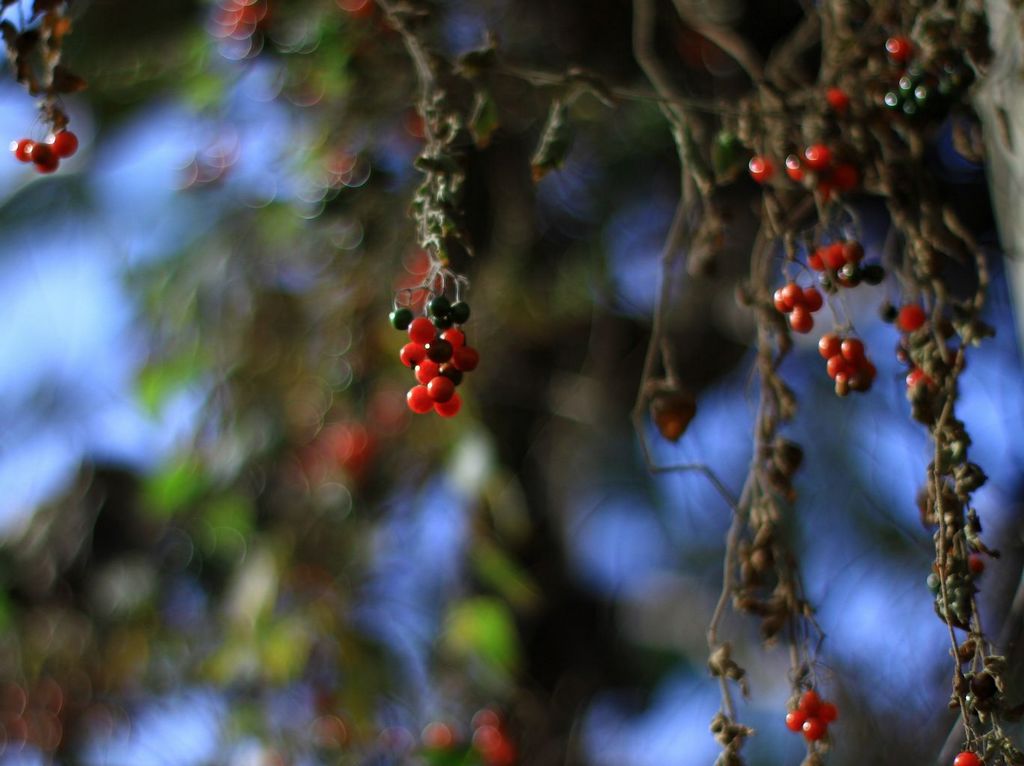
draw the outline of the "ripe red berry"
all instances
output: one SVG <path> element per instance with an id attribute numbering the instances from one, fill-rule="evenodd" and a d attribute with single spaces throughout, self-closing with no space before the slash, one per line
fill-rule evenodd
<path id="1" fill-rule="evenodd" d="M 822 255 L 824 262 L 828 269 L 836 271 L 842 268 L 846 263 L 846 259 L 844 253 L 844 243 L 840 242 L 833 242 L 823 248 Z"/>
<path id="2" fill-rule="evenodd" d="M 855 366 L 864 361 L 865 358 L 864 345 L 862 341 L 856 338 L 847 338 L 842 341 L 841 346 L 841 353 L 843 358 Z"/>
<path id="3" fill-rule="evenodd" d="M 66 130 L 62 130 L 48 137 L 47 141 L 52 147 L 57 156 L 61 158 L 66 158 L 72 156 L 77 151 L 79 144 L 78 138 L 73 132 Z"/>
<path id="4" fill-rule="evenodd" d="M 797 305 L 789 315 L 789 325 L 796 333 L 805 334 L 809 332 L 813 329 L 814 321 L 810 311 L 802 305 Z"/>
<path id="5" fill-rule="evenodd" d="M 788 282 L 781 290 L 781 296 L 785 305 L 791 310 L 803 304 L 804 295 L 802 290 L 795 282 Z"/>
<path id="6" fill-rule="evenodd" d="M 814 286 L 809 286 L 803 289 L 803 302 L 808 311 L 812 312 L 816 312 L 822 308 L 823 304 L 823 298 L 820 292 Z"/>
<path id="7" fill-rule="evenodd" d="M 423 414 L 430 411 L 434 404 L 430 396 L 426 386 L 418 385 L 409 390 L 407 394 L 407 404 L 410 410 L 418 414 Z"/>
<path id="8" fill-rule="evenodd" d="M 906 384 L 909 389 L 913 389 L 922 384 L 930 386 L 935 385 L 931 379 L 923 370 L 915 367 L 906 377 Z"/>
<path id="9" fill-rule="evenodd" d="M 422 385 L 427 385 L 440 374 L 440 365 L 429 359 L 423 359 L 417 365 L 415 369 L 415 376 L 418 382 Z"/>
<path id="10" fill-rule="evenodd" d="M 983 556 L 978 553 L 971 553 L 968 558 L 968 567 L 971 572 L 976 575 L 979 575 L 983 573 L 985 569 L 985 562 Z"/>
<path id="11" fill-rule="evenodd" d="M 403 364 L 408 367 L 414 368 L 426 358 L 426 350 L 424 346 L 415 342 L 411 342 L 404 345 L 400 351 L 400 358 Z"/>
<path id="12" fill-rule="evenodd" d="M 831 164 L 831 152 L 828 147 L 822 144 L 812 144 L 805 149 L 804 154 L 804 160 L 807 167 L 814 171 L 820 171 L 825 169 Z"/>
<path id="13" fill-rule="evenodd" d="M 58 169 L 59 163 L 59 158 L 50 145 L 45 143 L 34 143 L 29 153 L 30 158 L 38 173 L 51 173 Z"/>
<path id="14" fill-rule="evenodd" d="M 819 709 L 818 717 L 827 724 L 838 719 L 838 709 L 832 702 L 823 702 L 822 703 Z"/>
<path id="15" fill-rule="evenodd" d="M 982 766 L 982 761 L 976 754 L 966 751 L 960 753 L 955 757 L 954 766 Z"/>
<path id="16" fill-rule="evenodd" d="M 806 714 L 798 710 L 787 712 L 785 719 L 785 726 L 791 731 L 796 732 L 800 732 L 804 723 L 807 718 Z"/>
<path id="17" fill-rule="evenodd" d="M 465 372 L 469 372 L 475 369 L 479 362 L 479 353 L 473 348 L 468 346 L 464 346 L 455 350 L 452 357 L 452 363 L 456 369 Z"/>
<path id="18" fill-rule="evenodd" d="M 808 257 L 808 265 L 812 270 L 819 271 L 825 271 L 825 266 L 822 254 L 822 249 L 818 248 L 811 252 Z"/>
<path id="19" fill-rule="evenodd" d="M 458 394 L 454 393 L 451 398 L 444 402 L 435 402 L 433 405 L 435 411 L 443 417 L 452 417 L 458 413 L 461 407 L 461 400 Z"/>
<path id="20" fill-rule="evenodd" d="M 828 359 L 826 369 L 827 373 L 830 378 L 835 379 L 840 374 L 848 374 L 849 367 L 849 363 L 843 358 L 841 354 L 836 354 Z"/>
<path id="21" fill-rule="evenodd" d="M 897 324 L 902 331 L 906 332 L 912 332 L 923 326 L 927 318 L 924 310 L 919 305 L 913 304 L 909 304 L 902 307 L 899 312 L 897 319 Z"/>
<path id="22" fill-rule="evenodd" d="M 816 691 L 812 689 L 804 692 L 801 697 L 798 704 L 798 709 L 809 717 L 817 716 L 821 701 L 820 697 Z"/>
<path id="23" fill-rule="evenodd" d="M 859 242 L 851 240 L 843 243 L 842 247 L 843 251 L 843 257 L 846 263 L 855 264 L 859 263 L 864 258 L 864 251 L 863 247 Z"/>
<path id="24" fill-rule="evenodd" d="M 770 179 L 774 173 L 774 166 L 770 159 L 760 155 L 756 155 L 749 160 L 748 169 L 751 176 L 757 183 L 763 183 Z"/>
<path id="25" fill-rule="evenodd" d="M 465 344 L 465 334 L 460 330 L 456 328 L 450 328 L 441 333 L 441 338 L 451 344 L 453 349 L 461 347 Z"/>
<path id="26" fill-rule="evenodd" d="M 408 334 L 411 340 L 420 344 L 427 344 L 435 338 L 436 334 L 436 330 L 432 322 L 427 317 L 418 317 L 411 322 L 408 329 Z"/>
<path id="27" fill-rule="evenodd" d="M 431 398 L 435 402 L 446 402 L 451 399 L 455 392 L 455 387 L 453 381 L 447 377 L 443 376 L 438 376 L 431 380 L 427 387 L 428 392 Z"/>
<path id="28" fill-rule="evenodd" d="M 872 381 L 876 378 L 877 374 L 877 369 L 873 363 L 865 358 L 862 369 L 866 374 L 869 380 Z"/>
<path id="29" fill-rule="evenodd" d="M 829 179 L 833 186 L 840 191 L 850 191 L 856 188 L 860 181 L 860 175 L 858 169 L 853 165 L 849 163 L 840 163 L 833 169 Z"/>
<path id="30" fill-rule="evenodd" d="M 794 154 L 789 154 L 785 160 L 786 174 L 794 181 L 800 183 L 804 177 L 804 171 L 799 157 Z"/>
<path id="31" fill-rule="evenodd" d="M 808 717 L 802 727 L 803 735 L 807 741 L 817 741 L 823 738 L 827 732 L 827 724 L 821 719 L 817 717 Z"/>
<path id="32" fill-rule="evenodd" d="M 783 288 L 777 288 L 773 294 L 773 302 L 776 310 L 782 313 L 787 313 L 792 310 L 791 306 L 787 305 L 783 293 Z"/>
<path id="33" fill-rule="evenodd" d="M 830 333 L 821 337 L 818 344 L 819 353 L 827 360 L 835 356 L 841 355 L 841 340 L 834 334 Z"/>
<path id="34" fill-rule="evenodd" d="M 912 54 L 913 50 L 913 45 L 907 37 L 903 36 L 893 36 L 886 40 L 885 48 L 889 56 L 894 62 L 901 63 L 908 61 Z"/>
<path id="35" fill-rule="evenodd" d="M 845 113 L 849 106 L 850 102 L 850 98 L 846 92 L 840 88 L 836 87 L 831 87 L 827 89 L 825 96 L 826 101 L 831 108 L 838 113 Z"/>
<path id="36" fill-rule="evenodd" d="M 35 142 L 26 138 L 11 142 L 10 147 L 11 150 L 18 161 L 26 163 L 31 161 L 31 151 Z"/>
<path id="37" fill-rule="evenodd" d="M 442 722 L 435 721 L 427 725 L 421 734 L 421 740 L 425 748 L 436 750 L 445 750 L 450 748 L 455 744 L 456 738 L 452 727 Z"/>

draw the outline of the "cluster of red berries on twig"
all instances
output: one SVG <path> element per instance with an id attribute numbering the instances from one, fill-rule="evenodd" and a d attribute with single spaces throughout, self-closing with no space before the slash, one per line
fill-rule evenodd
<path id="1" fill-rule="evenodd" d="M 861 264 L 865 254 L 862 244 L 855 240 L 838 240 L 818 247 L 808 255 L 807 264 L 810 269 L 827 274 L 829 284 L 850 288 L 855 287 L 862 282 L 872 285 L 880 284 L 886 275 L 881 264 Z"/>
<path id="2" fill-rule="evenodd" d="M 901 307 L 895 317 L 895 322 L 897 326 L 903 333 L 908 334 L 915 332 L 923 327 L 927 321 L 927 316 L 923 308 L 916 304 L 908 304 Z M 912 365 L 906 377 L 906 383 L 909 394 L 921 386 L 934 387 L 934 382 L 929 375 L 913 363 L 902 341 L 896 356 L 901 361 Z"/>
<path id="3" fill-rule="evenodd" d="M 835 381 L 835 391 L 838 396 L 846 396 L 850 391 L 863 392 L 869 391 L 877 374 L 875 366 L 866 356 L 864 344 L 860 339 L 852 337 L 841 338 L 834 333 L 825 334 L 819 341 L 818 348 L 822 357 L 827 360 L 826 374 Z"/>
<path id="4" fill-rule="evenodd" d="M 833 703 L 821 699 L 817 692 L 812 689 L 804 692 L 799 699 L 797 706 L 789 711 L 785 718 L 785 725 L 790 731 L 802 733 L 806 740 L 810 742 L 819 741 L 827 736 L 829 724 L 838 719 L 838 709 Z"/>
<path id="5" fill-rule="evenodd" d="M 505 723 L 500 715 L 492 709 L 486 708 L 477 712 L 472 719 L 473 735 L 468 746 L 463 742 L 453 728 L 446 723 L 434 721 L 424 728 L 421 739 L 428 762 L 432 764 L 466 763 L 471 751 L 475 751 L 476 757 L 471 762 L 482 762 L 484 766 L 515 766 L 518 760 L 515 746 L 509 736 Z M 441 757 L 436 758 L 430 757 L 436 754 Z"/>
<path id="6" fill-rule="evenodd" d="M 789 324 L 793 331 L 803 334 L 810 332 L 814 324 L 812 315 L 823 307 L 823 298 L 820 292 L 813 286 L 802 288 L 794 282 L 790 282 L 776 290 L 773 297 L 775 308 L 780 312 L 788 315 Z"/>
<path id="7" fill-rule="evenodd" d="M 848 192 L 856 189 L 860 182 L 860 173 L 853 163 L 837 160 L 832 150 L 826 145 L 818 143 L 807 146 L 801 154 L 794 153 L 787 156 L 785 160 L 786 175 L 794 182 L 815 187 L 825 200 L 829 199 L 833 192 Z M 767 183 L 775 174 L 775 164 L 768 156 L 756 155 L 748 162 L 748 169 L 751 176 L 757 183 Z"/>
<path id="8" fill-rule="evenodd" d="M 10 146 L 11 150 L 18 161 L 25 163 L 31 162 L 39 173 L 48 174 L 57 170 L 61 159 L 71 157 L 77 151 L 79 143 L 77 136 L 69 130 L 61 130 L 51 134 L 45 141 L 38 142 L 27 138 L 23 138 L 12 142 Z"/>
<path id="9" fill-rule="evenodd" d="M 431 299 L 427 304 L 428 315 L 414 318 L 411 308 L 400 307 L 391 312 L 390 319 L 395 329 L 408 331 L 410 342 L 401 347 L 400 356 L 402 363 L 414 370 L 418 384 L 408 391 L 407 405 L 414 413 L 423 414 L 433 410 L 443 417 L 452 417 L 461 409 L 461 400 L 455 389 L 462 382 L 463 374 L 475 370 L 479 361 L 479 353 L 466 344 L 465 334 L 459 327 L 468 320 L 470 313 L 469 305 L 463 301 L 452 302 L 440 295 Z"/>

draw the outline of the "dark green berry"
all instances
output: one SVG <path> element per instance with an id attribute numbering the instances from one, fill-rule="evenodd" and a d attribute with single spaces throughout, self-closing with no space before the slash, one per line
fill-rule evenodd
<path id="1" fill-rule="evenodd" d="M 450 312 L 441 316 L 434 317 L 433 322 L 438 329 L 442 330 L 450 328 L 455 323 Z"/>
<path id="2" fill-rule="evenodd" d="M 455 324 L 463 324 L 470 318 L 470 307 L 465 301 L 459 301 L 451 306 L 451 318 Z"/>
<path id="3" fill-rule="evenodd" d="M 865 281 L 870 285 L 878 285 L 885 279 L 885 270 L 880 264 L 870 264 L 863 267 L 861 275 Z"/>
<path id="4" fill-rule="evenodd" d="M 890 303 L 886 301 L 880 308 L 879 313 L 882 320 L 888 323 L 891 323 L 895 322 L 898 316 L 898 309 Z"/>
<path id="5" fill-rule="evenodd" d="M 393 310 L 389 315 L 389 318 L 392 325 L 395 329 L 402 331 L 407 330 L 413 319 L 413 313 L 409 308 L 404 307 Z"/>
<path id="6" fill-rule="evenodd" d="M 912 117 L 916 116 L 919 110 L 917 102 L 912 100 L 904 100 L 901 107 L 901 111 L 907 116 Z"/>
<path id="7" fill-rule="evenodd" d="M 903 100 L 899 94 L 894 91 L 888 91 L 883 98 L 883 103 L 886 108 L 893 110 L 897 110 L 901 108 Z"/>
<path id="8" fill-rule="evenodd" d="M 916 78 L 905 75 L 898 80 L 898 88 L 902 93 L 907 94 L 913 92 L 917 84 Z"/>
<path id="9" fill-rule="evenodd" d="M 447 298 L 443 296 L 437 296 L 430 300 L 428 304 L 428 311 L 431 317 L 436 318 L 445 317 L 450 313 L 451 305 Z"/>
<path id="10" fill-rule="evenodd" d="M 450 363 L 445 363 L 440 366 L 440 375 L 447 377 L 457 386 L 462 382 L 463 377 L 463 373 L 452 364 Z"/>

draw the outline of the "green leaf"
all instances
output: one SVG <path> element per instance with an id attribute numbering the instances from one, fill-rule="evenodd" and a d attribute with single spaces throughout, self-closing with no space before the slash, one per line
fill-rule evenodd
<path id="1" fill-rule="evenodd" d="M 568 104 L 559 98 L 552 102 L 546 123 L 542 133 L 540 141 L 531 161 L 532 176 L 535 183 L 539 181 L 552 170 L 560 168 L 564 163 L 572 144 L 571 132 L 568 120 Z"/>
<path id="2" fill-rule="evenodd" d="M 197 378 L 202 368 L 197 351 L 194 347 L 176 356 L 147 365 L 138 373 L 136 383 L 136 394 L 144 410 L 152 416 L 156 416 L 169 397 L 182 389 Z"/>
<path id="3" fill-rule="evenodd" d="M 476 659 L 503 677 L 513 673 L 520 663 L 520 648 L 514 619 L 508 607 L 500 600 L 488 597 L 475 597 L 453 605 L 448 616 L 444 638 L 445 646 L 457 656 L 467 659 Z"/>
<path id="4" fill-rule="evenodd" d="M 208 484 L 207 479 L 198 462 L 192 455 L 184 455 L 176 458 L 161 468 L 158 472 L 147 477 L 144 483 L 142 496 L 145 508 L 155 515 L 162 517 L 171 517 L 195 502 L 205 490 Z"/>
<path id="5" fill-rule="evenodd" d="M 499 118 L 496 103 L 488 90 L 482 88 L 476 92 L 473 109 L 470 119 L 470 129 L 477 147 L 482 149 L 489 145 L 494 132 L 499 126 Z"/>

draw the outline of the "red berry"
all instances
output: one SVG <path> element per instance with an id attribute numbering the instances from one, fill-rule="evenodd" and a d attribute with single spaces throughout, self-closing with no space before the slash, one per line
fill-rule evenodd
<path id="1" fill-rule="evenodd" d="M 805 165 L 813 171 L 820 171 L 825 169 L 831 164 L 831 152 L 828 147 L 822 144 L 813 144 L 805 149 L 804 154 Z"/>
<path id="2" fill-rule="evenodd" d="M 869 380 L 872 381 L 876 378 L 877 374 L 877 369 L 873 363 L 866 359 L 865 358 L 862 368 L 866 374 Z"/>
<path id="3" fill-rule="evenodd" d="M 955 757 L 954 766 L 982 766 L 982 761 L 976 754 L 966 751 L 960 753 Z"/>
<path id="4" fill-rule="evenodd" d="M 426 386 L 419 385 L 410 389 L 407 395 L 407 406 L 414 412 L 418 414 L 423 414 L 430 411 L 434 404 L 430 396 Z"/>
<path id="5" fill-rule="evenodd" d="M 53 148 L 58 157 L 65 158 L 72 156 L 77 150 L 79 143 L 77 136 L 73 132 L 66 130 L 62 130 L 48 137 L 47 141 Z"/>
<path id="6" fill-rule="evenodd" d="M 791 731 L 796 732 L 800 732 L 804 723 L 807 718 L 806 714 L 798 710 L 787 712 L 785 719 L 785 726 Z"/>
<path id="7" fill-rule="evenodd" d="M 925 372 L 919 368 L 914 368 L 906 377 L 906 384 L 909 389 L 913 389 L 922 384 L 930 386 L 934 384 L 930 377 Z"/>
<path id="8" fill-rule="evenodd" d="M 455 743 L 455 736 L 454 732 L 450 726 L 444 723 L 435 721 L 427 725 L 421 734 L 421 740 L 425 748 L 436 750 L 446 750 L 452 747 Z"/>
<path id="9" fill-rule="evenodd" d="M 858 169 L 853 165 L 849 163 L 841 163 L 834 168 L 829 179 L 832 184 L 840 191 L 850 191 L 854 189 L 858 186 L 860 179 L 860 175 Z"/>
<path id="10" fill-rule="evenodd" d="M 832 358 L 841 354 L 841 340 L 834 334 L 829 333 L 821 337 L 818 344 L 819 353 L 827 360 Z"/>
<path id="11" fill-rule="evenodd" d="M 32 162 L 39 173 L 51 173 L 58 169 L 59 163 L 59 158 L 50 145 L 43 143 L 34 143 L 29 153 Z"/>
<path id="12" fill-rule="evenodd" d="M 822 254 L 822 250 L 819 248 L 813 251 L 808 257 L 808 266 L 815 271 L 824 271 L 825 267 Z"/>
<path id="13" fill-rule="evenodd" d="M 985 562 L 983 556 L 978 553 L 971 553 L 968 558 L 968 567 L 971 572 L 976 575 L 981 575 L 985 569 Z"/>
<path id="14" fill-rule="evenodd" d="M 864 255 L 863 245 L 856 241 L 848 241 L 842 244 L 843 253 L 843 257 L 846 263 L 857 264 L 863 259 Z"/>
<path id="15" fill-rule="evenodd" d="M 822 251 L 823 260 L 828 269 L 835 271 L 839 270 L 846 264 L 846 260 L 844 256 L 844 243 L 840 242 L 833 242 L 825 247 Z"/>
<path id="16" fill-rule="evenodd" d="M 444 402 L 435 402 L 433 405 L 435 411 L 443 417 L 452 417 L 458 413 L 461 407 L 461 401 L 458 393 L 453 393 L 450 399 Z"/>
<path id="17" fill-rule="evenodd" d="M 856 366 L 865 359 L 864 346 L 863 342 L 856 338 L 847 338 L 842 341 L 841 346 L 841 353 L 844 359 Z"/>
<path id="18" fill-rule="evenodd" d="M 831 87 L 827 89 L 825 96 L 826 101 L 831 108 L 838 113 L 845 113 L 849 106 L 850 102 L 850 98 L 846 92 L 840 88 L 836 87 Z"/>
<path id="19" fill-rule="evenodd" d="M 469 372 L 475 369 L 479 362 L 479 353 L 473 348 L 468 346 L 464 346 L 455 350 L 452 357 L 452 363 L 456 369 L 465 372 Z"/>
<path id="20" fill-rule="evenodd" d="M 426 359 L 426 350 L 424 346 L 418 343 L 411 342 L 404 345 L 400 351 L 400 358 L 403 364 L 408 367 L 414 368 L 421 362 Z"/>
<path id="21" fill-rule="evenodd" d="M 899 312 L 897 320 L 897 324 L 902 331 L 907 332 L 912 332 L 923 326 L 926 320 L 926 315 L 924 310 L 919 306 L 915 304 L 909 304 L 902 307 Z"/>
<path id="22" fill-rule="evenodd" d="M 451 344 L 453 349 L 461 347 L 465 344 L 465 336 L 463 332 L 456 328 L 450 328 L 441 333 L 441 338 Z"/>
<path id="23" fill-rule="evenodd" d="M 821 701 L 820 697 L 816 691 L 812 689 L 804 692 L 801 697 L 798 704 L 798 709 L 809 717 L 817 716 Z"/>
<path id="24" fill-rule="evenodd" d="M 823 738 L 827 732 L 827 724 L 821 719 L 817 717 L 808 717 L 802 727 L 803 735 L 807 741 L 817 741 Z"/>
<path id="25" fill-rule="evenodd" d="M 770 179 L 774 173 L 774 165 L 768 158 L 760 155 L 756 155 L 749 160 L 748 169 L 751 176 L 757 183 L 763 183 Z"/>
<path id="26" fill-rule="evenodd" d="M 823 298 L 820 292 L 814 286 L 810 286 L 803 289 L 803 302 L 808 311 L 812 312 L 816 312 L 822 308 L 823 304 Z"/>
<path id="27" fill-rule="evenodd" d="M 502 724 L 501 718 L 497 712 L 489 708 L 483 708 L 476 712 L 471 720 L 471 726 L 475 729 L 485 726 L 491 726 L 496 728 L 500 728 Z"/>
<path id="28" fill-rule="evenodd" d="M 794 181 L 800 183 L 804 177 L 804 171 L 802 167 L 801 162 L 798 156 L 794 154 L 789 154 L 785 160 L 786 174 Z"/>
<path id="29" fill-rule="evenodd" d="M 809 332 L 813 329 L 814 321 L 810 312 L 803 306 L 796 306 L 789 316 L 789 323 L 794 332 L 805 334 Z"/>
<path id="30" fill-rule="evenodd" d="M 428 392 L 431 398 L 435 402 L 446 402 L 451 399 L 455 392 L 455 386 L 452 380 L 444 376 L 438 376 L 431 380 L 427 387 Z"/>
<path id="31" fill-rule="evenodd" d="M 832 702 L 822 702 L 819 711 L 818 717 L 827 724 L 837 720 L 838 716 L 838 709 Z"/>
<path id="32" fill-rule="evenodd" d="M 423 385 L 427 385 L 440 374 L 440 364 L 428 359 L 423 359 L 417 365 L 415 369 L 415 376 L 418 382 Z"/>
<path id="33" fill-rule="evenodd" d="M 420 344 L 427 344 L 435 338 L 436 334 L 436 330 L 432 322 L 427 317 L 418 317 L 412 321 L 408 329 L 408 334 L 411 340 Z"/>
<path id="34" fill-rule="evenodd" d="M 830 378 L 835 379 L 839 373 L 848 374 L 849 366 L 848 362 L 843 358 L 841 354 L 837 354 L 828 359 L 826 369 L 827 373 Z"/>
<path id="35" fill-rule="evenodd" d="M 35 142 L 26 138 L 11 142 L 10 147 L 11 150 L 18 161 L 26 163 L 31 161 L 31 152 Z"/>
<path id="36" fill-rule="evenodd" d="M 891 59 L 896 62 L 900 63 L 904 63 L 911 57 L 913 50 L 913 45 L 907 37 L 903 36 L 895 36 L 888 38 L 885 44 L 885 48 Z"/>
<path id="37" fill-rule="evenodd" d="M 792 307 L 787 305 L 783 293 L 783 288 L 777 288 L 773 294 L 773 302 L 776 310 L 782 313 L 787 313 L 792 310 Z"/>
<path id="38" fill-rule="evenodd" d="M 791 310 L 802 305 L 804 296 L 801 288 L 795 282 L 788 282 L 781 290 L 781 296 L 785 305 Z"/>

